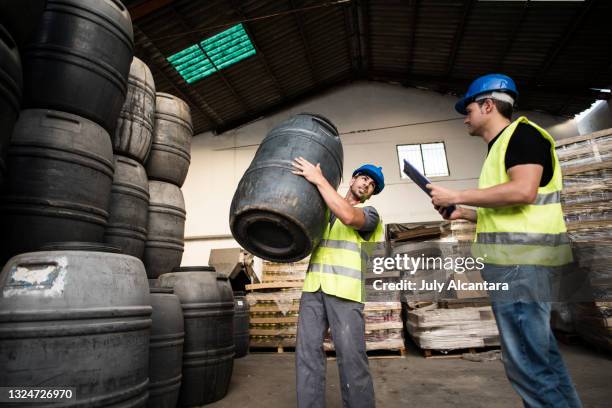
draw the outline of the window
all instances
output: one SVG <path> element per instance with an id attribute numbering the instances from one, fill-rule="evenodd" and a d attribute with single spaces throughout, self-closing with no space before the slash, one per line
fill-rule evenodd
<path id="1" fill-rule="evenodd" d="M 174 54 L 167 59 L 179 73 L 187 83 L 192 83 L 257 53 L 251 41 L 242 24 L 238 24 L 230 28 Z"/>
<path id="2" fill-rule="evenodd" d="M 401 145 L 397 145 L 398 160 L 402 180 L 410 178 L 402 172 L 404 158 L 423 174 L 428 177 L 440 177 L 449 175 L 444 142 L 437 142 L 435 143 Z"/>

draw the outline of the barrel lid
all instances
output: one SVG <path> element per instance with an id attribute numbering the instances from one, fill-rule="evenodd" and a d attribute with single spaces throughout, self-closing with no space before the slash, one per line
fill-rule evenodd
<path id="1" fill-rule="evenodd" d="M 216 272 L 216 269 L 212 266 L 188 266 L 186 267 L 178 267 L 173 269 L 172 272 Z"/>
<path id="2" fill-rule="evenodd" d="M 96 252 L 119 253 L 123 253 L 119 247 L 93 242 L 88 242 L 68 241 L 66 242 L 52 242 L 44 245 L 39 248 L 38 251 L 91 251 Z"/>
<path id="3" fill-rule="evenodd" d="M 174 289 L 173 288 L 161 287 L 151 287 L 150 289 L 150 293 L 157 293 L 172 294 L 174 293 Z"/>

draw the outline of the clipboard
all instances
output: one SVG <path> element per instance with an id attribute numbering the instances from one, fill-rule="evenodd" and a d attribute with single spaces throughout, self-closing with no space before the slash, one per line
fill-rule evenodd
<path id="1" fill-rule="evenodd" d="M 430 180 L 422 174 L 404 158 L 404 165 L 403 172 L 429 196 L 431 197 L 430 190 L 425 187 L 427 184 L 431 184 Z M 445 216 L 449 216 L 456 208 L 453 204 L 452 206 L 446 207 L 444 212 Z"/>

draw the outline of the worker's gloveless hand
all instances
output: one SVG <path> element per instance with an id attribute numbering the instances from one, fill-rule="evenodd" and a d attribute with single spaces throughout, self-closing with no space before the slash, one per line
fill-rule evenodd
<path id="1" fill-rule="evenodd" d="M 324 177 L 319 163 L 315 166 L 307 160 L 302 157 L 296 157 L 292 163 L 294 169 L 291 173 L 302 176 L 315 185 L 319 184 Z"/>
<path id="2" fill-rule="evenodd" d="M 432 199 L 432 203 L 434 206 L 447 207 L 454 205 L 459 203 L 459 191 L 450 189 L 438 185 L 428 184 L 425 186 L 430 190 Z"/>
<path id="3" fill-rule="evenodd" d="M 454 220 L 463 219 L 464 217 L 461 207 L 456 207 L 454 211 L 449 215 L 447 213 L 447 207 L 445 207 L 434 205 L 434 208 L 439 212 L 443 219 L 448 220 Z"/>

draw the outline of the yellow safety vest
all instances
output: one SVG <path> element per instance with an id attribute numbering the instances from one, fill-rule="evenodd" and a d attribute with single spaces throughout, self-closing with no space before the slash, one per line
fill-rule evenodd
<path id="1" fill-rule="evenodd" d="M 359 302 L 365 303 L 365 288 L 362 273 L 362 258 L 365 266 L 366 259 L 362 257 L 362 243 L 368 243 L 384 245 L 384 236 L 382 220 L 380 221 L 369 240 L 364 240 L 356 230 L 344 224 L 337 218 L 332 227 L 328 221 L 326 229 L 319 244 L 312 253 L 303 288 L 304 292 L 315 292 L 320 289 L 327 294 Z"/>
<path id="2" fill-rule="evenodd" d="M 553 266 L 565 265 L 573 260 L 560 200 L 560 195 L 562 188 L 562 174 L 555 148 L 554 139 L 543 129 L 524 117 L 520 117 L 508 126 L 493 145 L 484 163 L 479 180 L 479 188 L 483 189 L 511 181 L 505 169 L 505 158 L 508 145 L 519 123 L 526 123 L 537 129 L 544 138 L 550 142 L 553 161 L 553 174 L 549 184 L 538 188 L 536 201 L 532 204 L 511 206 L 499 208 L 478 208 L 476 234 L 473 252 L 478 256 L 483 256 L 486 263 L 502 265 L 515 265 L 519 264 Z"/>

